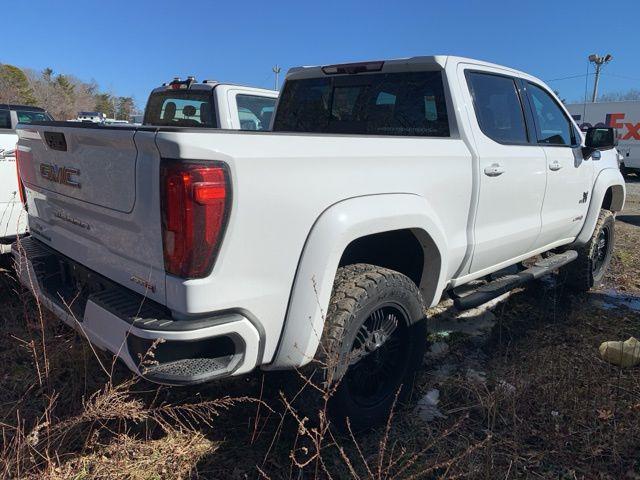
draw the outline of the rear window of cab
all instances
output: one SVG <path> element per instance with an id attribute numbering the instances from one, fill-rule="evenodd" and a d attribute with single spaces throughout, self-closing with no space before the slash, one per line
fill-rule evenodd
<path id="1" fill-rule="evenodd" d="M 381 73 L 331 76 L 287 81 L 277 109 L 273 127 L 273 131 L 293 132 L 403 136 L 450 137 L 450 131 L 442 75 L 440 71 Z"/>
<path id="2" fill-rule="evenodd" d="M 169 90 L 164 92 L 153 93 L 149 98 L 146 109 L 143 124 L 151 126 L 162 126 L 216 128 L 217 124 L 211 91 L 193 91 Z"/>
<path id="3" fill-rule="evenodd" d="M 16 112 L 18 123 L 30 124 L 36 122 L 41 122 L 52 121 L 53 119 L 47 112 L 41 111 L 16 110 Z"/>
<path id="4" fill-rule="evenodd" d="M 41 122 L 52 121 L 53 119 L 47 112 L 39 110 L 16 110 L 17 121 L 18 123 L 29 124 L 36 122 Z M 0 129 L 12 129 L 11 120 L 11 111 L 6 109 L 0 109 Z"/>

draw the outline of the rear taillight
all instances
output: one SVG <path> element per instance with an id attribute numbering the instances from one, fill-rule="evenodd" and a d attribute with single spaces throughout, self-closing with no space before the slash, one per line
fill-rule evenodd
<path id="1" fill-rule="evenodd" d="M 15 155 L 15 160 L 17 179 L 18 186 L 18 190 L 21 202 L 26 210 L 26 198 L 24 185 L 21 179 L 20 175 L 20 171 L 19 160 L 20 156 L 18 147 L 16 144 Z"/>
<path id="2" fill-rule="evenodd" d="M 186 161 L 163 160 L 161 166 L 162 217 L 165 272 L 184 278 L 202 278 L 210 273 L 220 245 L 228 217 L 231 195 L 228 170 L 225 164 L 214 162 L 202 163 Z"/>

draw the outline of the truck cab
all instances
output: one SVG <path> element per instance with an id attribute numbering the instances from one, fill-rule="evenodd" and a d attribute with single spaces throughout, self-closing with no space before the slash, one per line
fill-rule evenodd
<path id="1" fill-rule="evenodd" d="M 143 121 L 143 126 L 210 128 L 218 128 L 226 130 L 264 131 L 269 129 L 279 92 L 258 88 L 222 83 L 212 80 L 196 81 L 194 77 L 189 77 L 185 80 L 176 77 L 173 81 L 166 83 L 152 91 L 148 100 Z"/>

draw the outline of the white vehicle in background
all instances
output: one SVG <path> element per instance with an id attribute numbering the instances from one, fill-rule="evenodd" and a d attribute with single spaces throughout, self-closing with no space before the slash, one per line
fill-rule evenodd
<path id="1" fill-rule="evenodd" d="M 21 189 L 19 185 L 15 162 L 15 149 L 18 139 L 15 129 L 18 123 L 28 124 L 37 121 L 52 121 L 52 117 L 43 109 L 31 106 L 4 104 L 0 104 L 0 253 L 3 253 L 2 245 L 9 243 L 18 236 L 26 232 L 27 220 L 21 201 Z"/>
<path id="2" fill-rule="evenodd" d="M 129 123 L 132 125 L 142 125 L 143 120 L 144 116 L 143 114 L 134 114 L 129 117 Z"/>
<path id="3" fill-rule="evenodd" d="M 625 176 L 630 173 L 640 174 L 640 101 L 622 101 L 620 102 L 604 102 L 567 105 L 567 109 L 583 131 L 591 127 L 609 127 L 618 129 L 619 142 L 617 149 L 621 156 L 620 167 L 622 172 Z"/>
<path id="4" fill-rule="evenodd" d="M 78 113 L 77 118 L 70 121 L 74 121 L 86 123 L 104 123 L 105 119 L 106 119 L 106 115 L 100 112 L 94 111 L 82 111 Z"/>
<path id="5" fill-rule="evenodd" d="M 148 100 L 142 122 L 144 126 L 179 127 L 204 127 L 231 130 L 264 131 L 269 129 L 279 91 L 222 83 L 211 80 L 205 80 L 199 84 L 192 76 L 184 80 L 177 78 L 152 91 Z"/>

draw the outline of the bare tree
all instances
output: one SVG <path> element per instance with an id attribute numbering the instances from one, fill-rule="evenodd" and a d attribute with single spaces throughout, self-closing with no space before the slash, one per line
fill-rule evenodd
<path id="1" fill-rule="evenodd" d="M 624 92 L 613 92 L 605 94 L 599 96 L 598 101 L 599 102 L 627 101 L 640 101 L 640 90 L 636 89 L 631 89 Z"/>
<path id="2" fill-rule="evenodd" d="M 44 108 L 58 120 L 68 120 L 76 117 L 78 111 L 92 111 L 97 110 L 112 116 L 117 113 L 119 118 L 126 119 L 136 110 L 134 100 L 130 97 L 120 97 L 107 93 L 101 92 L 96 81 L 85 82 L 72 75 L 59 74 L 49 67 L 39 71 L 31 69 L 21 69 L 12 65 L 0 64 L 0 103 L 14 103 L 40 106 Z"/>

